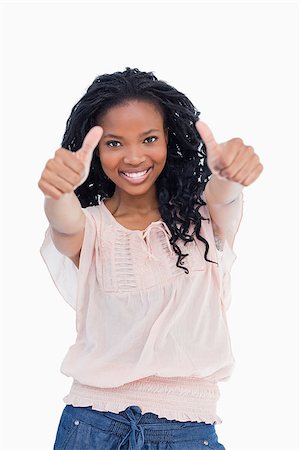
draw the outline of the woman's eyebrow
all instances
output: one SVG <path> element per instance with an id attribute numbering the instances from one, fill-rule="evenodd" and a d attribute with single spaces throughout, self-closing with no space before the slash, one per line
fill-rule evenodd
<path id="1" fill-rule="evenodd" d="M 151 129 L 147 131 L 140 134 L 139 137 L 140 137 L 144 135 L 148 134 L 155 131 L 158 132 L 160 132 L 160 130 L 156 129 Z M 124 137 L 116 135 L 109 133 L 108 133 L 103 136 L 104 137 L 110 137 L 122 139 Z"/>

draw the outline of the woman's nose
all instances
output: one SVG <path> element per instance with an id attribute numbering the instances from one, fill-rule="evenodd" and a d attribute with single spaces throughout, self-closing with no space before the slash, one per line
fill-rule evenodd
<path id="1" fill-rule="evenodd" d="M 141 163 L 146 160 L 145 156 L 144 155 L 144 149 L 140 149 L 142 148 L 136 146 L 132 146 L 132 147 L 126 149 L 126 153 L 124 157 L 124 163 L 131 164 L 137 164 Z"/>

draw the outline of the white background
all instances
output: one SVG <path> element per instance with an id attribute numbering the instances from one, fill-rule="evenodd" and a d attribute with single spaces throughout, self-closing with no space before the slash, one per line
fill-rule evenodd
<path id="1" fill-rule="evenodd" d="M 236 367 L 229 382 L 220 384 L 221 396 L 217 410 L 224 423 L 215 427 L 220 441 L 229 450 L 297 450 L 299 445 L 297 430 L 299 422 L 298 393 L 299 366 L 297 277 L 298 273 L 298 153 L 299 149 L 298 130 L 298 5 L 294 2 L 234 2 L 204 3 L 198 2 L 83 3 L 2 3 L 3 31 L 3 109 L 4 141 L 2 149 L 3 161 L 3 270 L 4 285 L 2 325 L 4 330 L 2 422 L 3 426 L 2 450 L 52 450 L 58 422 L 64 406 L 62 399 L 68 392 L 72 380 L 60 373 L 59 367 L 69 347 L 75 340 L 75 313 L 63 300 L 56 289 L 39 252 L 48 223 L 43 208 L 43 195 L 37 184 L 46 162 L 60 146 L 67 119 L 73 106 L 81 97 L 97 75 L 124 70 L 128 66 L 150 71 L 186 94 L 201 112 L 201 118 L 209 124 L 219 142 L 238 136 L 254 148 L 264 166 L 264 172 L 254 184 L 244 189 L 244 214 L 235 243 L 236 260 L 232 270 L 232 302 L 228 315 Z"/>

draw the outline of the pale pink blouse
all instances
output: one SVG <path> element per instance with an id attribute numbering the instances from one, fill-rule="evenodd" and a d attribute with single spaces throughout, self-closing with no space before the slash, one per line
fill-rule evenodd
<path id="1" fill-rule="evenodd" d="M 154 221 L 143 231 L 127 229 L 117 222 L 102 200 L 99 205 L 83 208 L 86 219 L 85 232 L 78 269 L 72 261 L 57 250 L 53 243 L 49 225 L 40 252 L 56 286 L 62 296 L 76 311 L 77 340 L 69 349 L 61 365 L 60 372 L 74 379 L 69 394 L 63 399 L 65 403 L 77 406 L 89 406 L 100 411 L 120 412 L 130 405 L 139 405 L 143 413 L 152 412 L 161 417 L 183 421 L 203 421 L 207 423 L 222 423 L 216 412 L 217 401 L 220 395 L 217 382 L 227 380 L 231 374 L 235 363 L 225 314 L 231 302 L 230 271 L 236 255 L 226 240 L 219 249 L 212 228 L 212 222 L 202 221 L 200 234 L 209 242 L 208 259 L 218 262 L 218 266 L 204 260 L 205 245 L 197 240 L 184 246 L 182 241 L 177 242 L 183 253 L 190 253 L 183 261 L 190 272 L 187 276 L 182 269 L 176 267 L 177 256 L 169 242 L 170 230 L 162 220 Z M 242 193 L 237 201 L 231 224 L 234 234 L 238 230 L 243 210 L 243 198 Z M 203 205 L 200 209 L 202 216 L 210 218 L 208 207 Z"/>

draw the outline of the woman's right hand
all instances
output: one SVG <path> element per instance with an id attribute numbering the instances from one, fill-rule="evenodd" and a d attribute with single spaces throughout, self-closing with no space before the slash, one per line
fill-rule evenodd
<path id="1" fill-rule="evenodd" d="M 73 152 L 64 148 L 60 148 L 56 151 L 53 159 L 48 160 L 38 183 L 38 186 L 42 191 L 46 197 L 58 200 L 63 194 L 72 192 L 78 187 L 87 179 L 90 169 L 93 152 L 102 137 L 103 131 L 102 127 L 98 126 L 93 126 L 86 135 L 81 148 L 77 151 Z"/>

